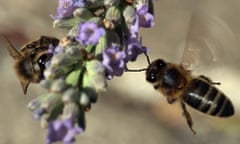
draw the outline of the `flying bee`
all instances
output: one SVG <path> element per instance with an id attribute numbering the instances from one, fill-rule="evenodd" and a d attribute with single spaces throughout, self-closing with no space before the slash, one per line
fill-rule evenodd
<path id="1" fill-rule="evenodd" d="M 213 85 L 220 84 L 212 81 L 207 77 L 201 75 L 197 77 L 192 76 L 190 71 L 184 68 L 182 65 L 178 64 L 168 63 L 161 59 L 157 59 L 151 63 L 148 67 L 146 71 L 146 80 L 152 84 L 155 89 L 162 93 L 166 97 L 169 104 L 173 104 L 176 100 L 180 100 L 181 106 L 183 110 L 183 114 L 185 117 L 188 125 L 194 134 L 195 132 L 192 127 L 193 126 L 193 122 L 190 114 L 187 110 L 185 104 L 186 103 L 197 110 L 209 115 L 221 117 L 228 117 L 234 115 L 234 109 L 232 104 L 229 98 Z"/>
<path id="2" fill-rule="evenodd" d="M 211 79 L 205 76 L 201 75 L 197 76 L 193 76 L 191 72 L 195 67 L 204 63 L 210 65 L 220 61 L 215 61 L 221 58 L 218 52 L 219 50 L 219 46 L 223 46 L 228 47 L 221 42 L 221 34 L 220 37 L 218 31 L 223 30 L 224 34 L 229 32 L 224 30 L 221 24 L 221 21 L 216 21 L 216 17 L 210 17 L 206 15 L 202 15 L 197 12 L 193 12 L 190 18 L 188 31 L 186 37 L 185 46 L 180 64 L 176 64 L 164 61 L 163 59 L 158 59 L 151 62 L 147 56 L 147 60 L 149 65 L 146 69 L 146 80 L 153 85 L 153 87 L 165 96 L 169 104 L 179 101 L 183 110 L 183 114 L 189 127 L 194 134 L 196 133 L 193 129 L 193 122 L 190 114 L 186 108 L 186 104 L 195 109 L 205 114 L 221 118 L 225 117 L 229 117 L 234 115 L 234 108 L 232 103 L 228 97 L 224 93 L 214 86 L 221 84 L 213 81 Z M 212 25 L 220 25 L 219 30 L 217 31 L 212 31 Z M 145 69 L 135 70 L 136 71 L 142 71 Z"/>
<path id="3" fill-rule="evenodd" d="M 203 75 L 195 76 L 192 75 L 190 70 L 192 66 L 197 64 L 186 63 L 176 64 L 164 61 L 163 59 L 157 59 L 151 62 L 149 57 L 146 52 L 145 54 L 148 64 L 149 64 L 147 68 L 139 69 L 129 69 L 126 67 L 126 72 L 137 72 L 146 71 L 146 81 L 152 84 L 155 90 L 157 90 L 166 97 L 168 103 L 172 104 L 179 100 L 182 110 L 187 122 L 188 126 L 193 133 L 196 134 L 195 130 L 193 128 L 193 122 L 190 113 L 187 111 L 185 103 L 197 110 L 205 114 L 222 118 L 225 117 L 229 117 L 234 115 L 234 109 L 233 105 L 231 101 L 225 94 L 215 87 L 215 85 L 220 85 L 220 82 L 214 82 L 209 78 Z M 193 50 L 187 52 L 185 56 L 192 54 Z M 184 56 L 182 60 L 185 60 Z"/>
<path id="4" fill-rule="evenodd" d="M 38 83 L 42 78 L 43 80 L 43 70 L 44 72 L 46 62 L 50 60 L 52 56 L 52 54 L 48 52 L 49 48 L 49 46 L 55 47 L 58 45 L 59 41 L 57 38 L 45 36 L 42 36 L 39 38 L 26 44 L 18 51 L 12 44 L 8 39 L 8 38 L 4 36 L 9 46 L 8 47 L 8 51 L 11 56 L 15 61 L 14 67 L 23 89 L 24 94 L 26 94 L 27 90 L 28 87 L 31 82 L 34 83 Z"/>

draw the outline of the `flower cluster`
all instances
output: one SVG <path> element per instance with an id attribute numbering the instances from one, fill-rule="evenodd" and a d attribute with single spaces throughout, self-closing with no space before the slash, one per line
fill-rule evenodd
<path id="1" fill-rule="evenodd" d="M 57 47 L 49 46 L 49 52 L 53 55 L 50 61 L 46 63 L 46 68 L 43 73 L 44 78 L 39 84 L 48 91 L 47 93 L 37 97 L 29 103 L 28 108 L 32 111 L 35 118 L 41 121 L 42 127 L 48 127 L 48 132 L 46 144 L 50 144 L 57 141 L 61 141 L 67 144 L 74 143 L 76 134 L 82 133 L 85 129 L 85 112 L 89 111 L 92 104 L 96 102 L 99 94 L 107 89 L 107 79 L 111 79 L 115 76 L 121 76 L 127 69 L 127 63 L 135 61 L 139 55 L 147 53 L 147 47 L 143 46 L 142 39 L 139 35 L 139 27 L 147 28 L 154 26 L 153 7 L 152 0 L 63 0 L 59 0 L 59 2 L 56 15 L 50 15 L 54 20 L 53 24 L 54 28 L 63 28 L 68 30 L 66 36 L 61 39 Z"/>

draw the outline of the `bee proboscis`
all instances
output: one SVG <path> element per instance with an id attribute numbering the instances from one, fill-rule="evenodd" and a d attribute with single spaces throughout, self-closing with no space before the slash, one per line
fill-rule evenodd
<path id="1" fill-rule="evenodd" d="M 23 89 L 24 94 L 26 94 L 27 90 L 28 87 L 31 82 L 34 83 L 38 83 L 43 77 L 43 70 L 44 72 L 46 62 L 50 60 L 52 56 L 52 54 L 48 52 L 49 47 L 51 44 L 54 48 L 58 45 L 59 41 L 57 38 L 53 37 L 46 36 L 42 36 L 39 38 L 24 45 L 20 50 L 20 51 L 17 50 L 6 36 L 3 36 L 6 40 L 8 44 L 7 48 L 10 55 L 15 61 L 15 63 L 14 67 Z"/>

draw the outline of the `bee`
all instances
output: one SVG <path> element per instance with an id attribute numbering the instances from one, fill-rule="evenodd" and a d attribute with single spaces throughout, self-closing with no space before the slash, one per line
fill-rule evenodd
<path id="1" fill-rule="evenodd" d="M 128 3 L 133 4 L 134 2 L 134 0 L 124 0 Z"/>
<path id="2" fill-rule="evenodd" d="M 36 83 L 40 82 L 41 79 L 43 79 L 43 70 L 44 72 L 46 62 L 50 60 L 52 56 L 52 54 L 48 52 L 49 48 L 49 46 L 56 47 L 60 41 L 56 38 L 47 36 L 42 36 L 39 38 L 26 44 L 18 51 L 9 40 L 7 37 L 3 36 L 6 40 L 9 46 L 7 47 L 10 55 L 15 61 L 14 67 L 17 75 L 20 81 L 24 94 L 28 93 L 27 92 L 27 89 L 30 83 Z"/>
<path id="3" fill-rule="evenodd" d="M 234 115 L 234 108 L 229 98 L 222 92 L 213 85 L 218 85 L 221 83 L 214 82 L 209 78 L 205 76 L 201 75 L 196 77 L 192 75 L 190 71 L 185 68 L 180 64 L 175 64 L 167 62 L 161 59 L 157 59 L 149 64 L 146 70 L 146 80 L 153 85 L 154 89 L 155 89 L 162 93 L 166 98 L 168 103 L 171 104 L 179 100 L 187 123 L 189 127 L 194 134 L 197 133 L 192 129 L 193 123 L 190 113 L 186 109 L 185 103 L 197 110 L 206 114 L 219 117 L 228 117 Z"/>

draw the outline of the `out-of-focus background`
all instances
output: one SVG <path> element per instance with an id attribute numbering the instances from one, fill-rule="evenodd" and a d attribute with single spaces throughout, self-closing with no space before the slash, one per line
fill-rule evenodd
<path id="1" fill-rule="evenodd" d="M 125 73 L 121 78 L 115 78 L 108 83 L 109 87 L 107 92 L 100 96 L 98 101 L 93 107 L 91 111 L 87 113 L 87 129 L 85 133 L 77 137 L 77 143 L 86 144 L 98 143 L 99 144 L 132 144 L 136 143 L 141 144 L 180 144 L 184 143 L 195 144 L 210 144 L 214 143 L 223 144 L 238 144 L 240 140 L 240 94 L 239 90 L 240 74 L 240 45 L 239 41 L 240 35 L 240 0 L 203 0 L 199 1 L 195 0 L 160 0 L 155 2 L 155 14 L 156 24 L 154 28 L 142 30 L 143 43 L 150 48 L 150 57 L 153 59 L 161 57 L 172 62 L 180 63 L 183 55 L 185 62 L 193 62 L 191 64 L 197 64 L 194 68 L 194 75 L 203 74 L 210 77 L 215 81 L 219 81 L 223 84 L 218 87 L 227 94 L 234 104 L 236 113 L 233 117 L 226 119 L 221 119 L 209 116 L 201 113 L 188 107 L 192 115 L 194 122 L 194 128 L 198 133 L 194 136 L 188 128 L 182 115 L 180 106 L 177 104 L 169 105 L 163 96 L 153 90 L 152 86 L 146 82 L 144 73 Z M 6 49 L 6 42 L 0 38 L 0 82 L 0 144 L 40 144 L 45 143 L 46 130 L 40 128 L 39 123 L 33 119 L 31 114 L 27 109 L 26 104 L 36 96 L 45 92 L 37 85 L 31 85 L 28 92 L 27 96 L 23 95 L 22 90 L 13 68 L 13 62 Z M 56 13 L 57 1 L 37 0 L 0 0 L 0 33 L 7 35 L 15 46 L 19 47 L 25 43 L 42 35 L 49 35 L 61 38 L 66 31 L 52 28 L 52 20 L 49 15 Z M 130 65 L 133 68 L 146 67 L 147 63 L 144 57 L 140 57 L 137 62 Z M 186 45 L 189 49 L 184 52 Z"/>

